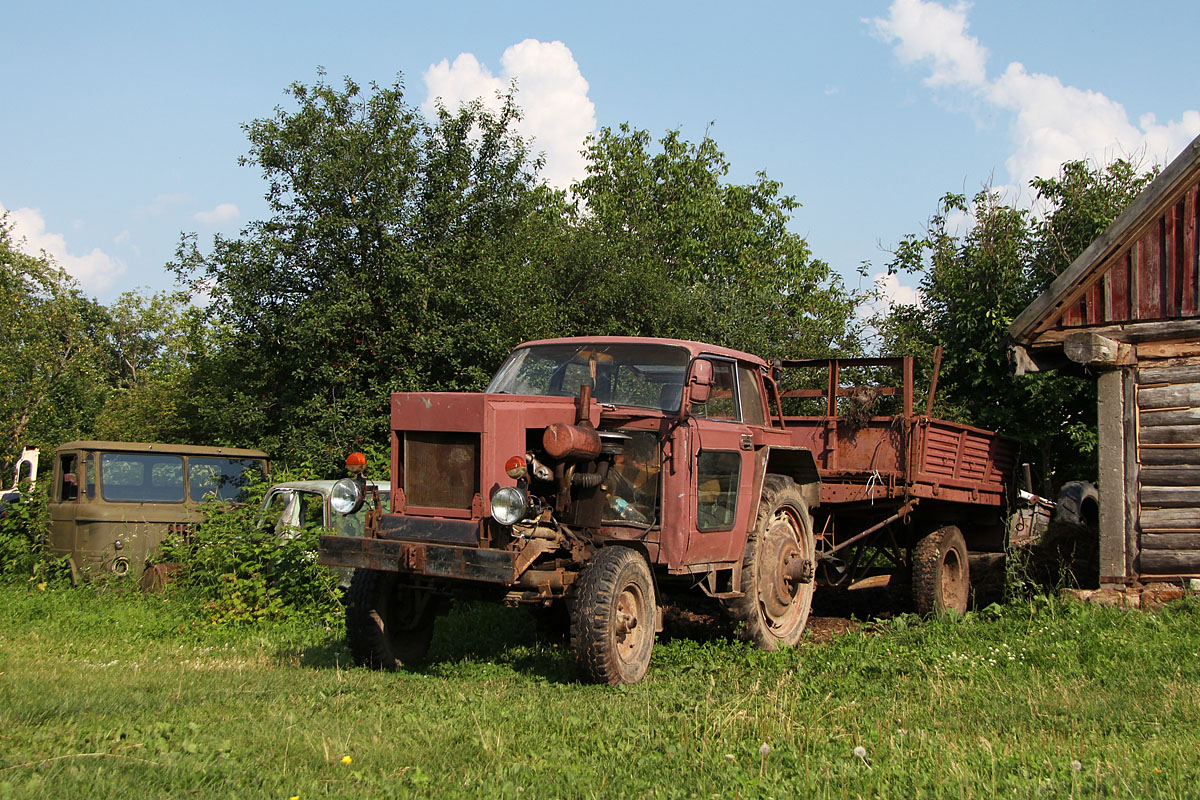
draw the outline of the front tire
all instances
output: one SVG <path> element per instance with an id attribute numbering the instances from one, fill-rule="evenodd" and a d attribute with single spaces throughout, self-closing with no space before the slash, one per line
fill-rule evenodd
<path id="1" fill-rule="evenodd" d="M 637 551 L 620 545 L 600 549 L 581 573 L 575 585 L 571 611 L 571 638 L 575 661 L 582 679 L 611 686 L 636 683 L 646 675 L 654 643 L 657 611 L 653 581 L 646 559 Z"/>
<path id="2" fill-rule="evenodd" d="M 747 539 L 743 560 L 741 586 L 744 596 L 725 601 L 726 610 L 740 626 L 739 636 L 765 650 L 775 650 L 782 646 L 794 646 L 800 639 L 811 611 L 814 590 L 815 548 L 811 519 L 805 499 L 791 478 L 770 474 L 765 477 L 755 528 Z"/>
<path id="3" fill-rule="evenodd" d="M 947 525 L 928 534 L 919 541 L 913 552 L 912 583 L 913 599 L 918 613 L 925 616 L 949 613 L 961 615 L 967 611 L 970 592 L 970 582 L 968 552 L 963 535 L 957 526 Z"/>
<path id="4" fill-rule="evenodd" d="M 361 666 L 390 671 L 420 663 L 427 655 L 433 632 L 435 614 L 430 595 L 415 588 L 398 586 L 398 574 L 362 569 L 355 569 L 347 595 L 346 616 L 347 641 L 354 661 Z"/>

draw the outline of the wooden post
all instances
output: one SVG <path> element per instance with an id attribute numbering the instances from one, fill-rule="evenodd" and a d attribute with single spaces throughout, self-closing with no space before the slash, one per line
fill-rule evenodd
<path id="1" fill-rule="evenodd" d="M 1125 370 L 1105 370 L 1098 375 L 1100 519 L 1100 581 L 1121 585 L 1128 579 L 1126 529 L 1126 498 L 1125 405 Z M 1130 499 L 1136 505 L 1137 497 Z"/>

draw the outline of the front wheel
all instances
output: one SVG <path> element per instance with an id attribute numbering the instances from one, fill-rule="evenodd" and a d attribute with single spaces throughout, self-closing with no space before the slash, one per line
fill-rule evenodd
<path id="1" fill-rule="evenodd" d="M 958 527 L 948 524 L 924 536 L 913 551 L 912 582 L 913 599 L 918 613 L 922 615 L 936 615 L 948 613 L 963 614 L 967 609 L 970 591 L 970 583 L 968 553 L 964 538 Z"/>
<path id="2" fill-rule="evenodd" d="M 744 553 L 741 582 L 743 596 L 725 601 L 725 608 L 733 620 L 741 624 L 739 631 L 741 638 L 769 651 L 796 644 L 804 631 L 811 609 L 814 590 L 815 544 L 807 503 L 796 484 L 788 477 L 771 474 L 765 477 L 755 528 L 748 537 Z"/>
<path id="3" fill-rule="evenodd" d="M 419 663 L 427 654 L 433 633 L 435 610 L 430 595 L 417 589 L 398 585 L 398 574 L 364 569 L 355 569 L 347 595 L 346 616 L 347 641 L 355 662 L 361 666 L 391 671 Z"/>
<path id="4" fill-rule="evenodd" d="M 576 664 L 582 678 L 590 682 L 613 685 L 637 683 L 647 672 L 654 643 L 657 611 L 653 581 L 646 559 L 637 551 L 620 545 L 600 549 L 581 573 L 575 585 L 571 609 L 571 640 Z"/>

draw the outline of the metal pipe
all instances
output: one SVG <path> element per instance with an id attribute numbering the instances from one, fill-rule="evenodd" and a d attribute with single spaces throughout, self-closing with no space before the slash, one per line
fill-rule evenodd
<path id="1" fill-rule="evenodd" d="M 908 514 L 919 502 L 919 498 L 913 498 L 907 502 L 893 515 L 827 551 L 829 553 L 833 553 L 843 549 L 859 541 L 873 533 Z"/>

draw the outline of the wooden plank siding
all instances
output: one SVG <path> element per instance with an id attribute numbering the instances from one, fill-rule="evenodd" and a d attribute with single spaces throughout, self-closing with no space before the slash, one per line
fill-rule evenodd
<path id="1" fill-rule="evenodd" d="M 1125 322 L 1174 320 L 1200 316 L 1200 249 L 1196 246 L 1200 236 L 1200 183 L 1185 188 L 1175 200 L 1164 207 L 1160 215 L 1150 221 L 1136 238 L 1120 249 L 1085 282 L 1074 300 L 1064 305 L 1056 320 L 1048 329 L 1062 331 Z"/>
<path id="2" fill-rule="evenodd" d="M 1142 361 L 1137 370 L 1137 430 L 1139 461 L 1137 488 L 1139 545 L 1138 570 L 1142 576 L 1169 576 L 1200 573 L 1200 365 L 1189 357 Z M 1182 309 L 1184 297 L 1178 294 L 1167 303 Z"/>

